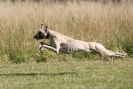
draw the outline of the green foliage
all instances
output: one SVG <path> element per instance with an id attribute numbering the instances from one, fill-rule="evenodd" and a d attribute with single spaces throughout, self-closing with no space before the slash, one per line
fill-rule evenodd
<path id="1" fill-rule="evenodd" d="M 96 55 L 91 54 L 93 53 L 89 53 L 84 51 L 80 51 L 82 52 L 74 53 L 72 56 L 73 58 L 79 61 L 84 60 L 95 59 L 95 57 Z"/>
<path id="2" fill-rule="evenodd" d="M 133 41 L 132 43 L 129 41 L 125 41 L 123 44 L 123 49 L 126 50 L 124 51 L 128 53 L 128 56 L 133 57 Z"/>
<path id="3" fill-rule="evenodd" d="M 25 58 L 25 54 L 24 56 L 23 54 L 19 52 L 18 53 L 11 51 L 13 52 L 9 52 L 8 57 L 9 57 L 9 61 L 11 61 L 13 63 L 19 63 L 24 62 Z"/>

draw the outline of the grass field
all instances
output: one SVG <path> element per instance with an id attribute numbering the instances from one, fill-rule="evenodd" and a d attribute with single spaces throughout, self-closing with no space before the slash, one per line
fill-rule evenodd
<path id="1" fill-rule="evenodd" d="M 16 3 L 4 2 L 0 2 L 0 89 L 133 89 L 133 27 L 133 6 L 131 3 L 119 4 L 117 3 L 113 4 L 111 3 L 109 4 L 81 2 L 75 3 L 77 2 L 69 3 L 71 2 L 63 3 L 34 3 L 30 2 L 22 3 L 18 2 Z M 128 53 L 128 57 L 120 59 L 103 58 L 97 55 L 89 53 L 83 52 L 76 54 L 65 54 L 61 53 L 57 54 L 47 50 L 41 55 L 38 49 L 38 42 L 32 38 L 36 33 L 40 27 L 42 23 L 49 26 L 51 29 L 74 38 L 86 41 L 95 41 L 103 44 L 107 48 L 114 51 L 124 51 Z"/>
<path id="2" fill-rule="evenodd" d="M 133 71 L 133 60 L 131 59 L 125 59 L 123 60 L 111 60 L 105 61 L 101 60 L 93 61 L 80 61 L 62 62 L 44 63 L 24 64 L 14 64 L 4 65 L 0 66 L 0 89 L 133 89 L 133 75 L 132 77 Z"/>
<path id="3" fill-rule="evenodd" d="M 128 3 L 122 4 L 111 4 L 91 3 L 85 2 L 75 3 L 77 2 L 69 3 L 69 2 L 64 4 L 60 3 L 51 3 L 53 4 L 47 3 L 19 3 L 21 2 L 15 3 L 11 3 L 7 2 L 3 3 L 1 1 L 0 6 L 0 36 L 1 34 L 0 41 L 0 62 L 3 63 L 20 63 L 30 61 L 38 60 L 39 57 L 40 59 L 40 54 L 38 50 L 38 42 L 33 39 L 33 37 L 36 33 L 40 27 L 41 22 L 42 23 L 49 26 L 52 30 L 54 30 L 71 37 L 82 40 L 87 41 L 95 41 L 101 43 L 107 48 L 111 50 L 123 52 L 123 51 L 127 52 L 129 56 L 133 56 L 133 24 L 132 26 L 133 20 L 133 8 L 132 4 Z M 53 53 L 49 51 L 48 51 L 46 56 L 48 60 L 51 59 L 56 58 L 60 60 L 61 56 L 59 57 Z M 94 59 L 92 58 L 94 57 L 90 58 L 88 59 Z M 69 55 L 68 58 L 69 60 Z"/>

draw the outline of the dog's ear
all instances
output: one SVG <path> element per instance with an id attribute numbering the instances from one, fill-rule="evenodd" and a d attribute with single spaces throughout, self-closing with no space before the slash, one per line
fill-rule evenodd
<path id="1" fill-rule="evenodd" d="M 44 30 L 46 34 L 48 31 L 48 26 L 45 26 Z"/>
<path id="2" fill-rule="evenodd" d="M 45 25 L 41 24 L 41 28 L 44 28 L 44 26 Z"/>

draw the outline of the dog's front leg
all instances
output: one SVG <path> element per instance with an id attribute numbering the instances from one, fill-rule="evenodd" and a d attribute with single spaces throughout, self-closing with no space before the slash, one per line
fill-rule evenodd
<path id="1" fill-rule="evenodd" d="M 54 39 L 55 44 L 56 48 L 57 55 L 59 53 L 60 47 L 61 42 L 57 39 Z"/>

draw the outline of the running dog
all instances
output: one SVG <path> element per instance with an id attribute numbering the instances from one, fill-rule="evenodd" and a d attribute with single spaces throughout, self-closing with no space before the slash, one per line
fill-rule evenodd
<path id="1" fill-rule="evenodd" d="M 50 46 L 54 48 L 51 49 L 54 49 L 56 51 L 57 55 L 58 53 L 61 49 L 65 49 L 67 52 L 78 51 L 82 50 L 85 51 L 90 52 L 94 52 L 102 56 L 117 57 L 123 57 L 127 55 L 126 53 L 115 52 L 107 49 L 101 44 L 96 42 L 86 42 L 81 40 L 77 40 L 72 38 L 59 33 L 48 28 L 50 27 L 46 26 L 43 26 L 45 25 L 41 24 L 41 28 L 40 29 L 34 37 L 37 40 L 45 39 L 49 39 L 50 43 Z M 39 49 L 42 50 L 43 50 L 44 46 L 45 47 L 47 46 L 42 42 L 40 45 Z"/>

